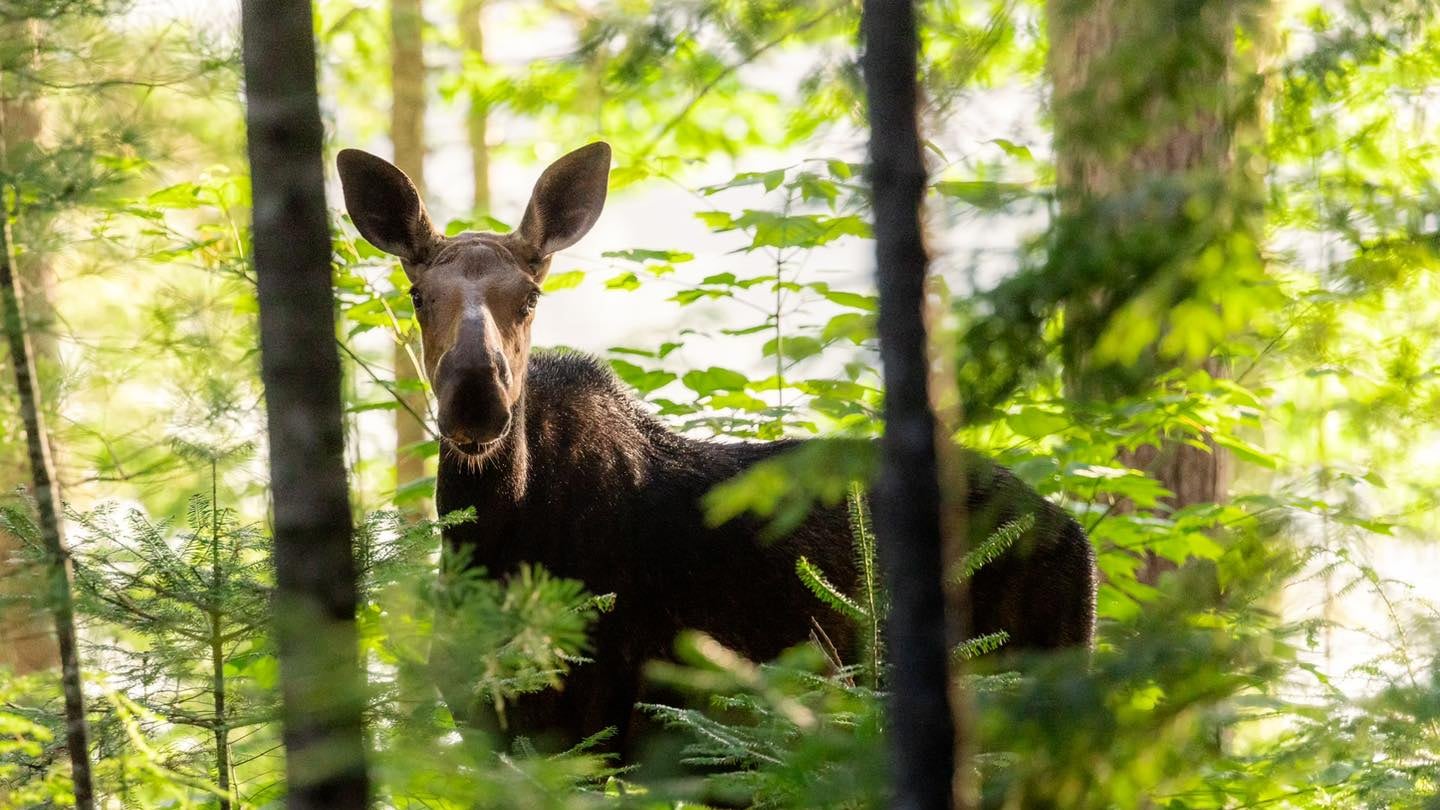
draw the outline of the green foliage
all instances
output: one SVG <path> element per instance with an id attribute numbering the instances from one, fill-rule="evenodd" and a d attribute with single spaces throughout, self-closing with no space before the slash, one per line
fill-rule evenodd
<path id="1" fill-rule="evenodd" d="M 481 569 L 465 568 L 453 557 L 444 558 L 440 580 L 433 593 L 437 640 L 444 652 L 440 662 L 431 663 L 440 684 L 462 683 L 467 691 L 461 693 L 474 705 L 491 706 L 504 724 L 506 704 L 521 695 L 559 687 L 563 676 L 574 665 L 583 664 L 587 629 L 605 602 L 585 593 L 583 584 L 575 580 L 555 578 L 540 568 L 526 565 L 502 581 L 491 578 Z"/>
<path id="2" fill-rule="evenodd" d="M 1088 205 L 1062 198 L 1052 123 L 1125 156 L 1143 154 L 1223 84 L 1191 80 L 1214 56 L 1165 31 L 1159 46 L 1119 42 L 1108 57 L 1123 79 L 1079 110 L 1043 109 L 1051 3 L 925 3 L 921 68 L 933 179 L 926 200 L 935 273 L 927 316 L 935 339 L 933 394 L 956 443 L 991 455 L 1080 520 L 1101 566 L 1099 642 L 1091 657 L 1011 659 L 999 634 L 957 645 L 977 707 L 977 771 L 987 807 L 1423 807 L 1436 803 L 1437 617 L 1423 556 L 1440 526 L 1437 249 L 1432 96 L 1440 79 L 1436 11 L 1424 3 L 1312 4 L 1270 12 L 1283 48 L 1250 16 L 1237 27 L 1226 111 L 1237 172 L 1151 179 Z M 545 283 L 547 295 L 618 313 L 639 305 L 672 315 L 675 328 L 625 337 L 604 352 L 617 376 L 674 429 L 724 440 L 817 437 L 708 493 L 710 520 L 758 515 L 778 537 L 819 506 L 847 504 L 861 577 L 857 593 L 842 593 L 812 565 L 796 571 L 821 601 L 856 618 L 864 660 L 837 671 L 811 648 L 755 665 L 700 637 L 682 640 L 679 666 L 657 665 L 659 680 L 693 698 L 692 708 L 649 707 L 685 735 L 701 779 L 661 755 L 633 774 L 590 747 L 558 757 L 499 751 L 457 725 L 430 688 L 433 660 L 475 701 L 498 708 L 585 665 L 586 629 L 607 601 L 536 569 L 499 581 L 440 562 L 438 532 L 470 515 L 415 522 L 394 511 L 425 497 L 434 481 L 396 482 L 380 427 L 419 383 L 394 383 L 392 347 L 416 331 L 405 275 L 340 219 L 334 240 L 337 317 L 364 604 L 360 618 L 380 802 L 410 807 L 667 807 L 704 797 L 779 807 L 867 807 L 886 803 L 880 656 L 884 601 L 860 485 L 872 475 L 883 400 L 874 335 L 877 302 L 866 276 L 870 213 L 861 155 L 857 3 L 696 1 L 489 8 L 490 43 L 544 41 L 534 57 L 458 58 L 449 4 L 431 5 L 426 55 L 442 106 L 481 100 L 493 111 L 496 176 L 596 136 L 616 146 L 615 200 L 684 188 L 704 246 L 651 227 L 598 256 L 567 251 Z M 0 96 L 47 107 L 45 135 L 13 144 L 0 168 L 21 261 L 52 259 L 34 334 L 60 344 L 41 371 L 71 513 L 101 793 L 120 806 L 187 806 L 214 800 L 211 616 L 219 611 L 237 806 L 271 805 L 283 796 L 271 706 L 276 673 L 262 614 L 269 583 L 264 478 L 246 450 L 261 444 L 248 219 L 232 42 L 222 32 L 116 13 L 108 1 L 0 2 L 0 24 L 45 20 L 39 52 L 15 35 L 0 46 Z M 317 5 L 322 75 L 337 142 L 369 144 L 381 137 L 388 52 L 385 5 L 328 0 Z M 15 807 L 60 803 L 69 788 L 51 685 L 0 675 L 0 789 Z M 1140 447 L 1223 449 L 1239 471 L 1227 501 L 1180 503 Z M 1022 518 L 985 537 L 952 572 L 963 580 L 1027 530 Z M 1192 33 L 1203 5 L 1169 4 L 1147 17 Z M 12 459 L 17 424 L 0 396 L 0 448 Z M 461 192 L 430 167 L 436 212 Z M 444 231 L 507 228 L 489 216 L 446 221 Z M 30 518 L 22 508 L 3 511 L 3 531 L 25 538 Z M 444 108 L 431 117 L 430 143 L 451 143 Z M 1154 557 L 1179 569 L 1156 579 L 1144 573 Z"/>
<path id="3" fill-rule="evenodd" d="M 959 582 L 972 578 L 980 568 L 996 559 L 1007 551 L 1017 540 L 1034 526 L 1034 514 L 1026 514 L 1020 518 L 1007 522 L 998 527 L 993 533 L 965 555 L 951 571 L 950 576 L 952 580 Z"/>
<path id="4" fill-rule="evenodd" d="M 708 769 L 704 794 L 710 800 L 764 807 L 883 807 L 887 793 L 880 699 L 873 690 L 853 684 L 850 670 L 827 675 L 829 663 L 814 647 L 796 647 L 771 664 L 755 665 L 702 634 L 686 634 L 676 646 L 682 666 L 656 663 L 651 669 L 657 681 L 695 695 L 708 696 L 708 711 L 647 704 L 643 708 L 672 727 L 685 731 L 692 741 L 682 751 L 683 762 Z"/>
<path id="5" fill-rule="evenodd" d="M 806 558 L 802 556 L 796 560 L 796 574 L 818 599 L 854 621 L 858 622 L 871 620 L 871 616 L 866 609 L 827 580 L 823 572 Z"/>

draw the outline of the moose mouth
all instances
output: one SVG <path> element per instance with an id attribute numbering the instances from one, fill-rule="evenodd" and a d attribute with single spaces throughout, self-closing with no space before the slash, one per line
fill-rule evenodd
<path id="1" fill-rule="evenodd" d="M 496 449 L 509 434 L 512 420 L 507 419 L 505 423 L 493 438 L 484 441 L 471 439 L 460 441 L 442 436 L 442 445 L 460 460 L 472 463 L 481 461 Z"/>

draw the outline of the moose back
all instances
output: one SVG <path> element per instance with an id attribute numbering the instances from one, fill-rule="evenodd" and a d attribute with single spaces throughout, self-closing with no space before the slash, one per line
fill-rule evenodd
<path id="1" fill-rule="evenodd" d="M 338 162 L 347 208 L 359 232 L 377 247 L 400 258 L 410 282 L 422 338 L 424 366 L 437 400 L 441 450 L 436 502 L 441 513 L 473 507 L 478 519 L 446 531 L 446 544 L 473 564 L 502 575 L 525 563 L 540 563 L 555 575 L 581 579 L 593 593 L 616 593 L 615 608 L 600 618 L 591 638 L 592 660 L 569 673 L 563 688 L 523 698 L 507 713 L 508 730 L 569 744 L 611 725 L 627 748 L 635 703 L 642 693 L 644 662 L 668 655 L 680 629 L 698 629 L 751 658 L 765 659 L 809 638 L 817 626 L 845 657 L 855 650 L 849 621 L 814 598 L 794 572 L 797 556 L 807 556 L 842 589 L 854 589 L 858 573 L 845 509 L 821 508 L 780 542 L 761 542 L 759 524 L 744 518 L 713 527 L 704 520 L 699 500 L 711 487 L 796 445 L 796 441 L 728 443 L 695 440 L 669 431 L 628 394 L 604 365 L 584 354 L 530 351 L 531 326 L 552 255 L 578 241 L 598 220 L 607 192 L 610 149 L 596 142 L 559 158 L 539 178 L 518 228 L 510 234 L 466 233 L 446 238 L 434 228 L 413 183 L 394 165 L 359 150 L 342 150 Z M 973 539 L 1028 513 L 1034 523 L 1000 558 L 980 569 L 971 582 L 972 634 L 1007 631 L 1011 650 L 1089 644 L 1093 633 L 1096 575 L 1091 544 L 1075 522 L 1004 469 L 975 454 L 966 454 L 968 522 Z M 465 724 L 493 725 L 462 681 L 439 684 L 453 713 Z"/>

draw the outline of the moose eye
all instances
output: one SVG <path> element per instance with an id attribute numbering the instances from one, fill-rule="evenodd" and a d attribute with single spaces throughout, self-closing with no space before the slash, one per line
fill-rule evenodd
<path id="1" fill-rule="evenodd" d="M 538 289 L 530 292 L 522 305 L 519 314 L 521 318 L 527 317 L 533 313 L 538 303 L 540 292 Z"/>
<path id="2" fill-rule="evenodd" d="M 422 309 L 423 301 L 423 296 L 418 288 L 413 287 L 410 291 L 410 296 L 412 300 L 413 307 L 417 312 Z"/>

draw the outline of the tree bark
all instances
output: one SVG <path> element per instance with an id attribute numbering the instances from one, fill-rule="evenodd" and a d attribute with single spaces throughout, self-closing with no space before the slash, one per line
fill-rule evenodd
<path id="1" fill-rule="evenodd" d="M 467 134 L 471 155 L 473 186 L 472 208 L 476 214 L 491 215 L 490 158 L 488 142 L 489 103 L 481 94 L 472 90 L 467 111 Z M 466 66 L 483 66 L 485 62 L 484 33 L 484 0 L 464 0 L 460 14 L 460 30 Z"/>
<path id="2" fill-rule="evenodd" d="M 1048 0 L 1047 9 L 1057 164 L 1057 192 L 1063 213 L 1074 213 L 1105 200 L 1161 188 L 1181 189 L 1183 197 L 1206 182 L 1225 181 L 1234 167 L 1233 97 L 1228 93 L 1239 2 L 1233 0 L 1185 5 L 1158 4 L 1152 0 Z M 1232 475 L 1229 455 L 1206 437 L 1204 449 L 1173 441 L 1120 453 L 1119 462 L 1148 472 L 1175 495 L 1165 500 L 1173 510 L 1195 503 L 1224 501 Z M 1067 370 L 1067 391 L 1073 396 L 1090 399 L 1100 395 L 1090 383 L 1085 350 L 1079 349 Z M 1151 554 L 1137 576 L 1151 585 L 1172 565 Z M 1229 376 L 1224 359 L 1212 356 L 1202 366 L 1214 377 Z M 1090 302 L 1073 301 L 1068 310 L 1072 315 L 1084 311 Z M 1156 210 L 1151 207 L 1132 206 L 1130 210 Z"/>
<path id="3" fill-rule="evenodd" d="M 73 793 L 77 810 L 90 810 L 94 807 L 93 788 L 88 750 L 89 737 L 76 638 L 70 582 L 70 559 L 63 540 L 59 511 L 60 504 L 43 417 L 30 340 L 24 321 L 23 294 L 15 279 L 10 244 L 9 211 L 0 213 L 0 294 L 12 368 L 15 378 L 22 420 L 24 425 L 38 518 L 38 528 L 47 556 L 48 605 L 53 614 L 62 672 L 67 744 L 72 770 Z M 0 187 L 0 196 L 8 197 L 6 190 Z"/>
<path id="4" fill-rule="evenodd" d="M 874 525 L 891 595 L 888 636 L 890 710 L 889 731 L 894 788 L 893 807 L 914 810 L 951 807 L 955 743 L 949 700 L 945 608 L 942 581 L 940 503 L 935 442 L 935 420 L 928 397 L 927 341 L 923 313 L 927 258 L 919 215 L 926 181 L 917 122 L 917 29 L 911 0 L 865 0 L 862 19 L 863 65 L 871 126 L 869 175 L 873 190 L 879 310 L 878 330 L 885 385 L 885 432 L 881 445 L 881 463 L 873 494 Z"/>
<path id="5" fill-rule="evenodd" d="M 227 684 L 225 672 L 224 637 L 224 579 L 222 575 L 222 552 L 220 538 L 220 508 L 218 500 L 218 469 L 213 458 L 210 465 L 212 489 L 210 505 L 212 518 L 210 560 L 212 566 L 209 610 L 213 716 L 217 786 L 222 795 L 216 810 L 231 810 L 230 773 L 229 716 L 227 712 Z"/>
<path id="6" fill-rule="evenodd" d="M 277 589 L 274 607 L 281 669 L 283 740 L 286 749 L 287 805 L 294 810 L 359 810 L 366 807 L 369 793 L 362 719 L 364 681 L 359 667 L 355 621 L 357 591 L 343 446 L 340 364 L 336 348 L 331 260 L 322 157 L 323 133 L 318 104 L 312 11 L 309 0 L 243 0 L 242 35 L 253 206 L 253 255 L 258 285 L 261 368 L 267 406 Z"/>
<path id="7" fill-rule="evenodd" d="M 392 0 L 390 9 L 392 97 L 390 134 L 394 151 L 394 163 L 413 180 L 423 199 L 426 189 L 424 123 L 426 108 L 425 68 L 423 54 L 423 25 L 422 0 Z M 393 350 L 393 365 L 397 392 L 406 406 L 394 410 L 396 441 L 396 489 L 426 476 L 426 460 L 415 447 L 429 438 L 424 425 L 416 415 L 427 413 L 424 391 L 419 390 L 420 373 L 412 359 L 419 348 L 411 336 L 399 336 Z M 408 502 L 414 506 L 405 510 L 415 518 L 428 513 L 429 498 Z"/>
<path id="8" fill-rule="evenodd" d="M 0 610 L 0 664 L 21 675 L 57 666 L 60 659 L 56 642 L 48 628 L 46 611 L 19 598 Z M 31 249 L 16 259 L 13 269 L 18 285 L 24 289 L 28 330 L 35 366 L 42 369 L 59 358 L 55 342 L 36 332 L 34 325 L 50 320 L 49 292 L 53 275 L 44 255 Z M 6 165 L 12 166 L 24 162 L 26 150 L 44 136 L 45 107 L 39 95 L 21 93 L 14 96 L 0 89 L 0 145 L 4 151 Z M 37 577 L 20 562 L 21 540 L 0 530 L 0 588 L 9 597 L 34 597 L 34 585 L 45 577 Z M 0 28 L 0 36 L 30 45 L 30 53 L 19 56 L 33 68 L 38 62 L 42 31 L 36 20 L 10 22 Z M 17 445 L 15 454 L 7 453 L 0 461 L 0 493 L 12 492 L 29 478 L 27 458 Z"/>

